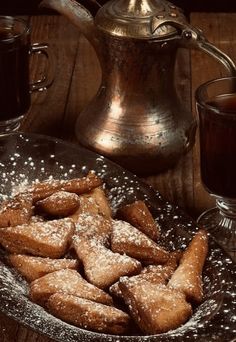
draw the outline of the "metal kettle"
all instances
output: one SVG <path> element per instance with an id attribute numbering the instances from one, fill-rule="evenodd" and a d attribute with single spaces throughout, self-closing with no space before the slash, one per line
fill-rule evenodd
<path id="1" fill-rule="evenodd" d="M 82 5 L 73 0 L 43 0 L 42 5 L 49 7 L 65 15 L 73 22 L 92 44 L 96 51 L 101 65 L 102 73 L 102 82 L 96 95 L 84 110 L 79 115 L 76 125 L 76 133 L 79 143 L 117 162 L 140 176 L 160 172 L 171 167 L 179 160 L 180 156 L 190 149 L 194 143 L 196 123 L 191 113 L 183 107 L 175 89 L 174 75 L 176 55 L 179 47 L 198 48 L 213 56 L 227 68 L 230 74 L 236 74 L 236 67 L 232 60 L 220 50 L 208 42 L 201 31 L 189 25 L 182 11 L 171 3 L 164 0 L 112 0 L 100 6 L 98 2 L 93 0 L 98 10 L 94 18 Z"/>

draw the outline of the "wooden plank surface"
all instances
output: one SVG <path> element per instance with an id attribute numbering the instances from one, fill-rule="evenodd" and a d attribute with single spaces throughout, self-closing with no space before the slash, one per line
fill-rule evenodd
<path id="1" fill-rule="evenodd" d="M 54 60 L 55 76 L 53 85 L 45 92 L 34 92 L 32 95 L 32 104 L 31 109 L 25 118 L 22 129 L 29 132 L 46 134 L 54 136 L 61 137 L 63 132 L 63 122 L 67 104 L 67 100 L 70 93 L 72 76 L 77 58 L 77 53 L 80 35 L 77 29 L 63 17 L 55 15 L 55 16 L 33 16 L 30 21 L 32 29 L 32 43 L 39 42 L 44 42 L 48 43 L 54 55 Z M 32 71 L 31 76 L 33 80 L 41 78 L 42 74 L 42 65 L 46 64 L 40 56 L 36 61 L 32 56 Z"/>
<path id="2" fill-rule="evenodd" d="M 62 138 L 69 140 L 73 140 L 74 136 L 75 126 L 76 121 L 81 111 L 88 103 L 96 93 L 100 84 L 101 80 L 101 71 L 99 63 L 95 52 L 93 48 L 87 40 L 82 36 L 80 36 L 77 53 L 76 62 L 74 68 L 73 76 L 71 80 L 71 85 L 70 92 L 68 98 L 63 125 Z"/>
<path id="3" fill-rule="evenodd" d="M 77 116 L 95 93 L 99 85 L 101 74 L 99 65 L 95 54 L 90 45 L 67 20 L 59 16 L 40 16 L 31 18 L 32 28 L 32 41 L 44 41 L 49 43 L 53 48 L 56 58 L 56 71 L 54 85 L 45 93 L 33 93 L 32 98 L 32 107 L 25 119 L 23 129 L 30 132 L 35 132 L 57 136 L 70 140 L 74 140 L 74 127 Z M 179 161 L 175 168 L 160 175 L 154 175 L 144 179 L 163 194 L 165 198 L 181 206 L 194 216 L 198 215 L 202 210 L 211 206 L 213 201 L 203 189 L 200 181 L 199 168 L 199 148 L 197 140 L 195 147 Z M 226 73 L 213 59 L 198 52 L 192 52 L 191 65 L 192 77 L 190 77 L 190 65 L 188 53 L 183 51 L 180 56 L 177 81 L 179 89 L 187 106 L 190 107 L 191 93 L 192 99 L 198 85 L 209 79 Z M 236 46 L 235 42 L 236 32 L 236 14 L 214 14 L 194 13 L 191 17 L 192 24 L 203 29 L 208 39 L 214 43 L 236 60 Z M 52 341 L 27 329 L 1 314 L 0 315 L 0 342 L 47 342 Z M 35 63 L 32 71 L 34 76 L 41 70 Z"/>

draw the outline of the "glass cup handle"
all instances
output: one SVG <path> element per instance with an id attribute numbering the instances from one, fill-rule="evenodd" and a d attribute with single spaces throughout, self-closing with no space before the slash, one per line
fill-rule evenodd
<path id="1" fill-rule="evenodd" d="M 30 54 L 31 57 L 34 54 L 38 54 L 43 56 L 47 61 L 47 66 L 45 71 L 42 77 L 38 80 L 31 83 L 30 84 L 30 90 L 31 92 L 36 91 L 43 91 L 49 88 L 52 84 L 54 80 L 55 74 L 55 58 L 53 52 L 47 43 L 34 43 L 31 45 Z"/>

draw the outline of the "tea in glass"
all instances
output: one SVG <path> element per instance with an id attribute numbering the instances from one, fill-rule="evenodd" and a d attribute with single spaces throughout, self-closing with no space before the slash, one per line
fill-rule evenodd
<path id="1" fill-rule="evenodd" d="M 198 218 L 198 223 L 209 231 L 215 239 L 231 256 L 236 257 L 236 184 L 235 180 L 236 170 L 236 77 L 229 77 L 210 81 L 200 86 L 196 92 L 196 103 L 199 119 L 200 157 L 201 176 L 203 184 L 208 192 L 216 198 L 216 207 L 205 212 Z"/>
<path id="2" fill-rule="evenodd" d="M 18 129 L 21 121 L 25 113 L 29 110 L 31 102 L 31 91 L 38 90 L 43 90 L 49 87 L 52 83 L 54 75 L 54 69 L 53 56 L 47 44 L 38 44 L 40 43 L 31 44 L 30 28 L 27 22 L 19 18 L 8 16 L 0 16 L 0 135 L 8 134 Z M 41 53 L 49 63 L 47 70 L 43 78 L 33 83 L 30 83 L 30 72 L 29 70 L 30 56 L 35 53 Z"/>

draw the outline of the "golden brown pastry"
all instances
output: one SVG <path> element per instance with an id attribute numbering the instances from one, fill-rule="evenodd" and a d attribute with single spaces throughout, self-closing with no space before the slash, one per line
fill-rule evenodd
<path id="1" fill-rule="evenodd" d="M 46 221 L 45 217 L 44 217 L 40 215 L 33 215 L 30 219 L 29 224 L 39 222 L 46 222 Z"/>
<path id="2" fill-rule="evenodd" d="M 163 266 L 155 265 L 156 266 L 155 268 L 150 270 L 151 269 L 144 268 L 141 272 L 140 274 L 133 276 L 129 277 L 129 284 L 130 286 L 133 282 L 135 284 L 139 281 L 146 280 L 152 283 L 157 285 L 162 284 L 166 284 L 166 280 L 164 275 L 162 271 L 160 271 L 160 267 L 164 267 Z M 117 281 L 117 282 L 110 286 L 109 288 L 109 292 L 111 295 L 116 297 L 120 299 L 123 299 L 122 291 L 121 291 L 119 286 L 120 282 L 121 281 Z"/>
<path id="3" fill-rule="evenodd" d="M 166 264 L 174 269 L 176 269 L 179 264 L 181 257 L 182 259 L 183 251 L 181 250 L 174 250 L 169 253 L 169 258 Z"/>
<path id="4" fill-rule="evenodd" d="M 72 259 L 54 259 L 38 257 L 26 255 L 18 254 L 10 254 L 7 259 L 8 259 L 9 263 L 13 266 L 30 282 L 43 276 L 49 273 L 55 272 L 55 271 L 63 269 L 78 269 L 79 265 L 79 261 Z"/>
<path id="5" fill-rule="evenodd" d="M 83 194 L 79 196 L 80 204 L 80 206 L 76 212 L 69 216 L 74 220 L 75 224 L 79 221 L 79 217 L 84 214 L 87 215 L 98 215 L 98 214 L 104 217 L 105 218 L 109 219 L 112 217 L 112 213 L 108 200 L 102 187 L 98 187 L 87 193 Z"/>
<path id="6" fill-rule="evenodd" d="M 169 266 L 163 265 L 151 265 L 144 268 L 139 275 L 131 277 L 130 278 L 131 282 L 133 278 L 133 280 L 144 279 L 154 284 L 166 284 L 170 276 L 173 272 Z"/>
<path id="7" fill-rule="evenodd" d="M 95 201 L 98 207 L 98 213 L 103 216 L 107 218 L 111 218 L 112 216 L 112 211 L 107 197 L 104 190 L 103 191 L 102 187 L 98 187 L 94 189 L 90 192 L 91 196 Z"/>
<path id="8" fill-rule="evenodd" d="M 118 299 L 123 299 L 121 289 L 120 291 L 119 284 L 119 280 L 113 284 L 109 287 L 109 293 L 114 297 Z"/>
<path id="9" fill-rule="evenodd" d="M 129 285 L 131 285 L 134 281 L 135 285 L 138 281 L 146 280 L 152 283 L 157 285 L 162 284 L 167 284 L 167 282 L 170 277 L 173 273 L 176 267 L 174 265 L 167 262 L 166 264 L 162 265 L 150 265 L 146 267 L 144 267 L 138 275 L 133 276 L 129 277 Z M 120 291 L 119 285 L 119 281 L 117 281 L 117 282 L 110 286 L 109 291 L 111 295 L 121 299 L 123 299 L 121 289 Z"/>
<path id="10" fill-rule="evenodd" d="M 19 225 L 24 224 L 29 222 L 32 215 L 32 196 L 29 194 L 19 194 L 13 198 L 2 202 L 0 208 L 0 227 L 16 226 Z"/>
<path id="11" fill-rule="evenodd" d="M 35 203 L 36 208 L 45 213 L 55 217 L 65 217 L 71 214 L 76 211 L 79 207 L 80 204 L 79 197 L 77 194 L 64 191 L 58 191 L 47 197 Z"/>
<path id="12" fill-rule="evenodd" d="M 152 335 L 166 332 L 170 330 L 175 329 L 186 322 L 192 313 L 191 305 L 187 302 L 184 294 L 177 290 L 169 288 L 164 285 L 157 285 L 141 278 L 136 281 L 132 281 L 127 277 L 122 277 L 119 283 L 119 287 L 125 302 L 128 306 L 132 317 L 143 333 Z"/>
<path id="13" fill-rule="evenodd" d="M 182 252 L 178 251 L 174 251 L 169 253 L 169 257 L 166 263 L 162 265 L 149 265 L 145 267 L 142 269 L 140 274 L 148 273 L 156 275 L 154 274 L 156 274 L 162 277 L 165 281 L 169 280 L 172 275 L 176 269 L 178 265 L 180 257 L 182 256 Z"/>
<path id="14" fill-rule="evenodd" d="M 32 185 L 28 190 L 33 196 L 33 203 L 34 203 L 47 197 L 57 191 L 61 191 L 61 190 L 70 192 L 78 194 L 82 194 L 88 192 L 102 184 L 102 180 L 93 172 L 89 172 L 87 176 L 79 178 L 68 180 L 48 180 L 43 182 L 39 182 Z"/>
<path id="15" fill-rule="evenodd" d="M 118 217 L 128 222 L 133 226 L 137 228 L 145 234 L 150 238 L 155 241 L 159 238 L 160 234 L 160 228 L 154 219 L 144 201 L 138 200 L 137 201 L 122 207 L 118 210 Z"/>
<path id="16" fill-rule="evenodd" d="M 177 251 L 169 252 L 155 242 L 159 237 L 160 229 L 145 203 L 138 200 L 119 209 L 117 217 L 122 217 L 125 221 L 113 220 L 110 205 L 102 186 L 102 180 L 91 171 L 86 177 L 69 180 L 50 180 L 34 184 L 8 201 L 4 201 L 0 208 L 0 243 L 6 250 L 6 260 L 25 277 L 29 283 L 29 295 L 31 300 L 48 309 L 51 313 L 65 321 L 85 329 L 107 334 L 131 334 L 138 326 L 143 333 L 150 335 L 164 333 L 179 327 L 187 321 L 192 313 L 191 304 L 199 304 L 203 299 L 202 282 L 202 271 L 208 249 L 207 234 L 203 229 L 198 232 L 184 252 Z M 126 313 L 115 308 L 112 296 L 120 300 L 116 303 L 129 312 L 133 319 Z M 82 276 L 77 270 L 81 265 Z M 111 296 L 103 290 L 109 290 Z"/>
<path id="17" fill-rule="evenodd" d="M 33 281 L 30 285 L 30 296 L 31 300 L 35 302 L 40 304 L 44 304 L 48 299 L 51 295 L 57 292 L 61 292 L 92 300 L 95 302 L 104 303 L 102 304 L 112 305 L 113 303 L 112 297 L 104 291 L 89 283 L 76 271 L 71 269 L 64 269 L 50 273 L 38 279 Z"/>
<path id="18" fill-rule="evenodd" d="M 125 255 L 121 255 L 117 253 L 114 253 L 95 240 L 91 239 L 87 239 L 83 237 L 75 237 L 73 240 L 73 246 L 79 258 L 83 263 L 85 275 L 89 282 L 90 282 L 98 287 L 103 289 L 107 288 L 112 284 L 116 282 L 121 276 L 127 275 L 131 275 L 139 273 L 141 269 L 141 264 L 136 260 Z"/>
<path id="19" fill-rule="evenodd" d="M 202 280 L 202 270 L 204 265 L 208 250 L 208 239 L 206 231 L 200 229 L 195 235 L 187 248 L 184 252 L 182 257 L 180 261 L 180 264 L 172 276 L 168 284 L 169 287 L 177 289 L 183 292 L 186 296 L 188 300 L 198 303 L 202 301 L 203 297 Z"/>
<path id="20" fill-rule="evenodd" d="M 98 303 L 95 303 L 89 300 L 70 295 L 63 293 L 56 293 L 50 297 L 47 303 L 47 306 L 50 312 L 57 317 L 69 323 L 74 325 L 88 330 L 95 331 L 101 333 L 113 334 L 118 335 L 124 334 L 128 329 L 130 321 L 129 315 L 120 310 L 116 308 Z"/>
<path id="21" fill-rule="evenodd" d="M 90 239 L 94 239 L 98 242 L 108 247 L 110 244 L 110 239 L 112 228 L 112 221 L 98 214 L 94 215 L 88 214 L 90 215 L 83 213 L 85 214 L 80 214 L 80 215 L 77 220 L 76 227 L 75 235 L 76 235 Z"/>
<path id="22" fill-rule="evenodd" d="M 8 252 L 19 254 L 30 254 L 44 257 L 59 258 L 65 254 L 70 243 L 75 227 L 73 221 L 67 217 L 63 219 L 55 220 L 44 222 L 39 222 L 12 227 L 2 228 L 0 231 L 0 243 Z"/>
<path id="23" fill-rule="evenodd" d="M 95 207 L 96 207 L 97 214 L 99 214 L 107 218 L 111 218 L 112 217 L 112 213 L 108 200 L 104 191 L 101 186 L 96 188 L 93 189 L 93 190 L 86 194 L 82 195 L 84 199 L 84 205 L 83 212 L 88 212 L 87 208 L 88 210 L 89 203 L 86 207 L 86 202 L 93 202 Z"/>
<path id="24" fill-rule="evenodd" d="M 79 220 L 81 215 L 87 215 L 85 216 L 95 215 L 99 214 L 99 209 L 95 200 L 93 197 L 90 197 L 91 192 L 88 193 L 84 194 L 83 194 L 79 196 L 80 204 L 79 208 L 72 214 L 69 217 L 77 224 Z"/>
<path id="25" fill-rule="evenodd" d="M 169 257 L 169 253 L 161 247 L 156 244 L 153 240 L 149 238 L 143 233 L 128 223 L 124 221 L 117 220 L 113 220 L 111 239 L 111 248 L 113 252 L 124 253 L 145 263 L 146 264 L 150 264 L 154 263 L 161 264 L 165 263 Z"/>

